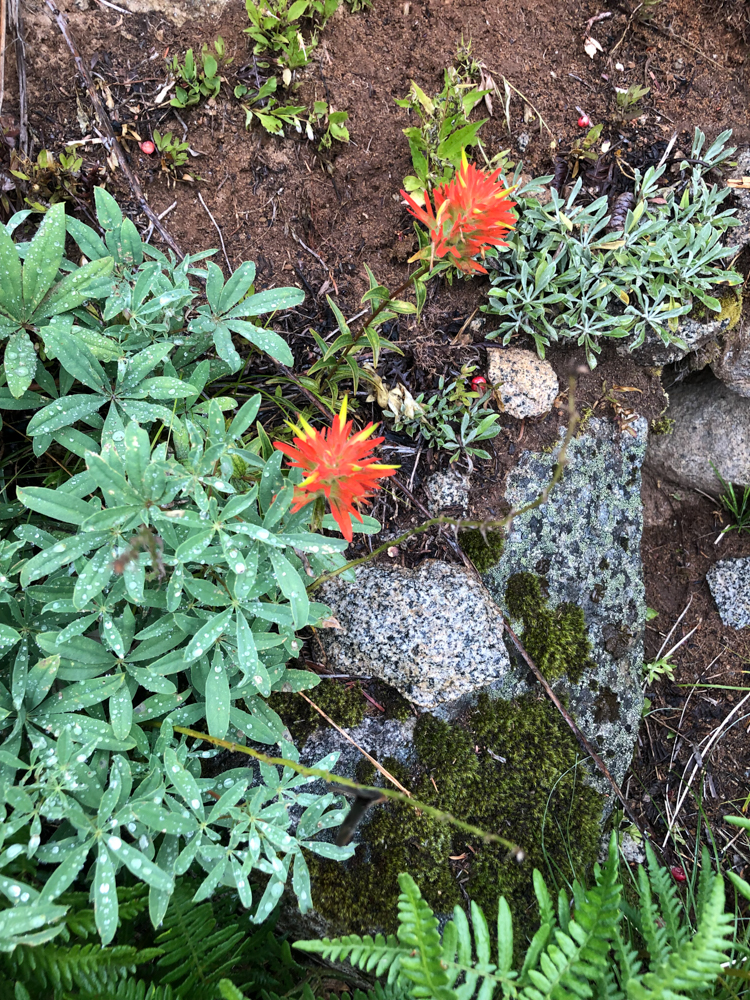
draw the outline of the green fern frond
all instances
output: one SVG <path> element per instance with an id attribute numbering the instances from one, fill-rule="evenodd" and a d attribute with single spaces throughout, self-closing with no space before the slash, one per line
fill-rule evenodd
<path id="1" fill-rule="evenodd" d="M 572 997 L 590 997 L 594 994 L 591 984 L 598 984 L 607 974 L 609 953 L 620 915 L 619 902 L 621 887 L 618 877 L 616 842 L 613 834 L 607 863 L 602 871 L 598 872 L 595 886 L 584 895 L 576 891 L 579 903 L 568 923 L 567 934 L 562 928 L 554 931 L 554 938 L 539 957 L 539 968 L 528 968 L 522 995 L 527 1000 L 568 1000 Z"/>
<path id="2" fill-rule="evenodd" d="M 668 871 L 659 865 L 650 843 L 646 840 L 645 847 L 651 884 L 659 899 L 661 913 L 668 942 L 671 949 L 678 949 L 688 938 L 688 929 L 682 920 L 683 907 L 677 892 L 676 884 Z"/>
<path id="3" fill-rule="evenodd" d="M 196 906 L 192 901 L 192 894 L 189 888 L 181 887 L 173 895 L 162 925 L 163 931 L 156 937 L 156 943 L 164 952 L 156 965 L 164 971 L 160 980 L 161 985 L 172 985 L 177 998 L 197 996 L 210 997 L 215 987 L 240 961 L 247 948 L 247 934 L 228 921 L 218 927 L 212 904 L 207 902 Z"/>
<path id="4" fill-rule="evenodd" d="M 638 872 L 639 909 L 637 927 L 646 945 L 652 964 L 659 964 L 665 961 L 669 953 L 666 930 L 661 924 L 659 913 L 653 899 L 649 877 L 644 867 L 640 865 Z"/>
<path id="5" fill-rule="evenodd" d="M 700 922 L 707 902 L 710 897 L 711 890 L 713 886 L 713 875 L 709 850 L 707 845 L 703 845 L 701 857 L 701 869 L 698 879 L 698 883 L 696 899 L 696 920 Z"/>
<path id="6" fill-rule="evenodd" d="M 175 1000 L 175 994 L 170 986 L 159 986 L 140 980 L 129 978 L 120 981 L 116 986 L 89 991 L 83 990 L 72 993 L 64 992 L 62 1000 Z"/>
<path id="7" fill-rule="evenodd" d="M 631 979 L 627 985 L 628 1000 L 671 1000 L 690 991 L 706 989 L 719 975 L 723 963 L 727 961 L 728 940 L 732 932 L 732 917 L 724 911 L 724 887 L 722 877 L 716 874 L 713 880 L 713 886 L 705 904 L 701 920 L 692 940 L 686 941 L 663 962 L 638 979 Z"/>
<path id="8" fill-rule="evenodd" d="M 399 918 L 398 939 L 409 951 L 401 956 L 401 969 L 414 985 L 411 992 L 414 997 L 435 1000 L 454 1000 L 455 995 L 448 985 L 449 978 L 442 962 L 442 948 L 437 919 L 428 904 L 423 900 L 420 890 L 410 875 L 403 873 L 398 878 L 401 891 L 398 902 Z"/>
<path id="9" fill-rule="evenodd" d="M 319 940 L 308 940 L 295 942 L 294 947 L 305 952 L 320 955 L 327 960 L 336 962 L 349 961 L 351 965 L 380 977 L 386 974 L 388 983 L 393 983 L 399 974 L 401 958 L 409 952 L 393 934 L 386 937 L 378 933 L 374 939 L 369 935 L 347 935 L 337 939 L 324 938 Z"/>
<path id="10" fill-rule="evenodd" d="M 39 947 L 20 946 L 10 955 L 5 956 L 3 964 L 10 979 L 44 990 L 71 989 L 75 987 L 90 989 L 116 985 L 122 979 L 136 971 L 137 965 L 152 961 L 163 953 L 157 948 L 140 950 L 131 946 L 103 947 L 99 944 L 63 945 L 49 943 Z"/>

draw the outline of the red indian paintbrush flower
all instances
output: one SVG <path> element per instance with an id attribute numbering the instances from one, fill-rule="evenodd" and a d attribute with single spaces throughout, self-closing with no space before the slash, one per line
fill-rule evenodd
<path id="1" fill-rule="evenodd" d="M 298 425 L 288 424 L 295 433 L 294 446 L 280 442 L 274 442 L 274 447 L 286 455 L 290 466 L 303 469 L 307 476 L 295 489 L 292 513 L 322 496 L 329 502 L 332 514 L 345 538 L 352 542 L 353 532 L 350 514 L 362 522 L 362 516 L 353 505 L 357 503 L 366 503 L 369 492 L 378 487 L 378 480 L 393 475 L 397 466 L 376 464 L 371 450 L 385 438 L 368 439 L 377 426 L 373 423 L 350 437 L 352 422 L 346 422 L 347 403 L 345 398 L 341 408 L 331 427 L 319 431 L 300 416 Z"/>
<path id="2" fill-rule="evenodd" d="M 510 190 L 496 183 L 500 169 L 489 174 L 468 163 L 464 152 L 462 165 L 454 179 L 434 189 L 435 212 L 426 191 L 424 209 L 405 191 L 401 191 L 409 206 L 409 212 L 429 229 L 432 243 L 429 253 L 431 259 L 450 256 L 456 267 L 465 272 L 487 273 L 485 268 L 471 258 L 479 254 L 483 256 L 487 247 L 505 246 L 507 233 L 515 226 L 516 218 L 512 211 L 515 202 L 509 196 Z M 423 248 L 412 260 L 428 257 L 427 248 Z"/>

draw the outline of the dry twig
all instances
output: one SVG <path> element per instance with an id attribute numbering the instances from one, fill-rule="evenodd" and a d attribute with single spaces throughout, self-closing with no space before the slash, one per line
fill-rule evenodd
<path id="1" fill-rule="evenodd" d="M 25 54 L 25 39 L 23 23 L 20 7 L 20 0 L 6 0 L 9 5 L 10 25 L 13 34 L 16 59 L 16 67 L 19 95 L 19 145 L 22 152 L 27 156 L 29 151 L 28 118 L 28 109 Z"/>
<path id="2" fill-rule="evenodd" d="M 228 257 L 223 237 L 222 232 L 219 226 L 204 200 L 201 192 L 198 192 L 198 197 L 202 206 L 208 215 L 218 234 L 223 254 L 228 268 L 229 276 L 232 276 L 233 270 L 230 261 Z"/>
<path id="3" fill-rule="evenodd" d="M 369 762 L 373 764 L 379 772 L 407 797 L 411 798 L 411 793 L 391 774 L 366 751 L 350 736 L 327 715 L 324 710 L 320 707 L 302 692 L 296 692 L 366 758 Z"/>

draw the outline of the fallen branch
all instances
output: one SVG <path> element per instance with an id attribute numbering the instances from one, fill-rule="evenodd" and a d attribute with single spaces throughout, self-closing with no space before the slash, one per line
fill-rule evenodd
<path id="1" fill-rule="evenodd" d="M 155 212 L 147 202 L 139 181 L 131 169 L 124 151 L 120 145 L 115 134 L 110 120 L 97 92 L 91 75 L 79 53 L 70 32 L 69 24 L 64 13 L 55 7 L 51 0 L 45 0 L 47 6 L 51 11 L 73 57 L 77 69 L 85 83 L 102 130 L 105 135 L 104 144 L 107 149 L 114 152 L 120 167 L 130 187 L 142 210 L 164 241 L 180 259 L 184 258 L 183 252 L 163 225 Z M 20 0 L 11 0 L 16 5 Z"/>
<path id="2" fill-rule="evenodd" d="M 509 622 L 503 614 L 504 627 L 516 648 L 535 677 L 572 731 L 583 750 L 588 755 L 605 778 L 623 807 L 626 814 L 644 837 L 645 832 L 618 785 L 603 760 L 562 703 L 544 676 L 526 651 L 520 640 L 515 634 Z"/>
<path id="3" fill-rule="evenodd" d="M 16 67 L 19 95 L 19 145 L 22 152 L 27 156 L 29 152 L 28 117 L 28 109 L 25 52 L 25 39 L 23 23 L 20 7 L 20 0 L 6 0 L 9 4 L 10 24 L 13 34 L 16 59 Z"/>
<path id="4" fill-rule="evenodd" d="M 335 722 L 326 712 L 302 692 L 296 692 L 349 742 L 388 780 L 398 789 L 411 799 L 411 793 L 389 772 L 340 727 Z"/>

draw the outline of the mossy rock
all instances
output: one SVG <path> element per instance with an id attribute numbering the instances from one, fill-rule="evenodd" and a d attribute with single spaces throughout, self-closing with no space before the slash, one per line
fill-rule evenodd
<path id="1" fill-rule="evenodd" d="M 478 529 L 465 529 L 458 532 L 458 539 L 460 547 L 469 558 L 480 573 L 485 572 L 497 564 L 502 554 L 504 546 L 504 536 L 501 532 L 489 530 L 483 532 Z"/>
<path id="2" fill-rule="evenodd" d="M 561 884 L 589 873 L 598 853 L 603 798 L 587 784 L 576 741 L 552 704 L 532 694 L 511 703 L 483 694 L 459 727 L 424 713 L 417 722 L 410 762 L 387 758 L 381 763 L 419 799 L 518 845 L 524 853 L 520 863 L 504 844 L 488 844 L 405 804 L 393 803 L 376 807 L 358 832 L 361 843 L 354 858 L 343 865 L 317 857 L 309 858 L 316 910 L 330 923 L 331 933 L 393 931 L 396 923 L 399 872 L 409 871 L 435 912 L 448 913 L 456 903 L 465 904 L 464 892 L 482 906 L 491 924 L 500 894 L 509 900 L 521 937 L 534 931 L 532 873 L 535 866 Z"/>
<path id="3" fill-rule="evenodd" d="M 591 657 L 591 645 L 587 635 L 583 609 L 570 602 L 563 602 L 555 607 L 550 607 L 543 593 L 543 579 L 527 572 L 512 574 L 507 583 L 505 593 L 506 605 L 512 618 L 522 620 L 524 625 L 521 641 L 531 658 L 548 680 L 553 680 L 565 675 L 573 682 L 579 682 L 586 668 L 595 669 L 595 664 Z"/>

